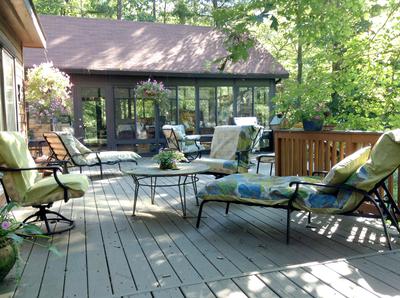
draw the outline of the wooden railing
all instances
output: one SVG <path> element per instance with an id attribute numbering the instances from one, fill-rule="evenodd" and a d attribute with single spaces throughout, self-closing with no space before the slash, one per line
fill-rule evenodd
<path id="1" fill-rule="evenodd" d="M 338 162 L 358 149 L 368 145 L 374 145 L 382 133 L 376 132 L 344 131 L 332 131 L 312 132 L 296 130 L 279 130 L 274 132 L 275 151 L 276 157 L 275 173 L 279 176 L 308 176 L 317 171 L 328 171 Z M 399 189 L 400 181 L 399 168 L 396 174 L 390 177 L 388 185 L 391 192 L 397 197 L 400 206 L 400 194 Z"/>

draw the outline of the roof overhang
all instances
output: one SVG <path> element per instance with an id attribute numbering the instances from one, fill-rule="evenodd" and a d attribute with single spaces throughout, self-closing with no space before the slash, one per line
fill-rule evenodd
<path id="1" fill-rule="evenodd" d="M 169 77 L 192 78 L 227 78 L 232 79 L 232 78 L 255 79 L 280 79 L 289 77 L 289 73 L 281 74 L 246 74 L 224 73 L 225 72 L 217 73 L 210 72 L 196 73 L 170 72 L 152 71 L 142 71 L 120 70 L 102 70 L 80 69 L 66 69 L 61 67 L 61 70 L 69 74 L 101 75 L 133 76 L 152 76 Z"/>
<path id="2" fill-rule="evenodd" d="M 23 47 L 34 48 L 46 48 L 46 40 L 42 29 L 37 16 L 34 9 L 33 3 L 29 0 L 0 0 L 0 17 L 4 19 L 6 24 L 16 33 L 18 37 L 21 41 Z"/>

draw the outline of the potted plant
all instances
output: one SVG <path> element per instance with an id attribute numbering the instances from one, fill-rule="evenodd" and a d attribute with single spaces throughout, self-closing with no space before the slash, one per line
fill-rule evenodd
<path id="1" fill-rule="evenodd" d="M 165 88 L 163 83 L 155 80 L 151 80 L 150 78 L 146 81 L 142 81 L 137 84 L 135 90 L 136 97 L 140 99 L 148 100 L 152 100 L 159 106 L 167 103 L 168 95 L 169 94 L 168 89 Z"/>
<path id="2" fill-rule="evenodd" d="M 28 237 L 45 237 L 41 229 L 35 225 L 22 223 L 16 220 L 14 216 L 11 213 L 12 209 L 18 206 L 14 203 L 8 203 L 8 204 L 0 208 L 0 283 L 13 267 L 18 259 L 18 247 L 24 240 L 28 240 Z M 54 247 L 50 247 L 51 251 L 57 252 Z"/>
<path id="3" fill-rule="evenodd" d="M 322 130 L 324 120 L 330 113 L 328 107 L 331 100 L 331 95 L 333 91 L 330 86 L 329 82 L 329 78 L 323 77 L 309 77 L 307 80 L 300 84 L 295 81 L 291 81 L 285 82 L 284 88 L 279 88 L 281 89 L 274 100 L 276 110 L 285 111 L 286 116 L 292 125 L 299 122 L 303 124 L 304 130 Z"/>
<path id="4" fill-rule="evenodd" d="M 182 152 L 181 152 L 174 150 L 162 150 L 156 155 L 152 158 L 158 163 L 159 163 L 160 169 L 164 170 L 171 169 L 178 169 L 177 164 L 177 162 L 186 162 L 188 161 Z"/>
<path id="5" fill-rule="evenodd" d="M 54 67 L 52 63 L 42 63 L 41 65 L 35 66 L 27 71 L 25 86 L 25 98 L 27 103 L 30 116 L 35 116 L 40 122 L 44 119 L 51 122 L 53 129 L 59 118 L 66 115 L 71 115 L 72 109 L 71 89 L 72 85 L 68 75 Z"/>

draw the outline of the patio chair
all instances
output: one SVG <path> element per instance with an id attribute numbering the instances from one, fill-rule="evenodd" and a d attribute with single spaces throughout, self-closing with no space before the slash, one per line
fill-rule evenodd
<path id="1" fill-rule="evenodd" d="M 209 158 L 202 157 L 194 162 L 208 165 L 211 169 L 206 174 L 211 174 L 218 178 L 228 175 L 238 173 L 244 173 L 248 172 L 249 166 L 249 154 L 253 147 L 256 138 L 259 133 L 259 128 L 253 125 L 245 125 L 241 126 L 230 125 L 220 126 L 215 127 L 214 135 L 213 136 Z"/>
<path id="2" fill-rule="evenodd" d="M 291 212 L 296 210 L 309 212 L 309 222 L 311 213 L 342 215 L 363 215 L 358 212 L 358 208 L 365 202 L 371 203 L 377 211 L 376 217 L 381 219 L 385 235 L 390 249 L 392 248 L 386 225 L 387 218 L 400 234 L 400 228 L 397 219 L 400 215 L 400 211 L 386 185 L 386 181 L 400 165 L 400 129 L 383 134 L 372 149 L 369 147 L 363 148 L 348 156 L 333 167 L 325 178 L 291 176 L 280 177 L 252 174 L 240 174 L 232 175 L 210 182 L 198 193 L 198 197 L 203 200 L 200 206 L 197 222 L 197 227 L 199 227 L 203 206 L 209 202 L 227 202 L 226 213 L 228 213 L 230 203 L 277 208 L 287 209 L 287 242 L 289 244 Z"/>
<path id="3" fill-rule="evenodd" d="M 3 132 L 0 132 L 0 179 L 6 199 L 7 203 L 14 202 L 21 206 L 31 206 L 39 210 L 33 214 L 27 217 L 23 223 L 44 222 L 46 229 L 48 235 L 63 232 L 72 229 L 74 225 L 73 221 L 54 211 L 50 210 L 54 202 L 61 200 L 67 201 L 72 198 L 78 198 L 83 196 L 89 187 L 89 183 L 86 175 L 76 174 L 60 174 L 61 168 L 57 166 L 39 166 L 35 163 L 21 134 L 17 132 Z M 66 228 L 51 228 L 50 224 L 54 222 L 62 222 L 67 224 Z M 48 171 L 52 171 L 52 175 L 47 177 L 43 177 L 43 173 L 38 172 L 43 170 Z"/>
<path id="4" fill-rule="evenodd" d="M 166 140 L 166 144 L 168 147 L 168 149 L 177 150 L 183 153 L 189 161 L 191 161 L 201 156 L 202 150 L 205 150 L 204 146 L 200 144 L 200 135 L 186 135 L 184 125 L 164 125 L 162 128 L 163 133 Z"/>
<path id="5" fill-rule="evenodd" d="M 66 159 L 73 166 L 78 166 L 82 174 L 82 167 L 87 166 L 91 167 L 94 166 L 99 166 L 101 178 L 103 178 L 103 165 L 111 165 L 118 164 L 120 171 L 121 167 L 120 163 L 125 162 L 131 162 L 137 164 L 137 159 L 142 157 L 136 153 L 131 151 L 113 151 L 95 152 L 86 147 L 80 142 L 69 132 L 48 132 L 43 135 L 50 149 L 51 153 L 50 159 L 65 161 Z"/>
<path id="6" fill-rule="evenodd" d="M 252 146 L 253 146 L 251 152 L 259 151 L 260 149 L 260 142 L 263 135 L 263 133 L 264 127 L 258 124 L 258 122 L 257 117 L 234 117 L 234 124 L 236 125 L 243 126 L 251 125 L 255 127 L 258 132 L 254 139 Z"/>

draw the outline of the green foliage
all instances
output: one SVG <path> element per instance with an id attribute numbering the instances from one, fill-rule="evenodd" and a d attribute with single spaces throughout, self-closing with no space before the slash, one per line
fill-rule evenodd
<path id="1" fill-rule="evenodd" d="M 63 115 L 70 115 L 72 108 L 71 89 L 72 85 L 68 75 L 54 67 L 52 63 L 43 63 L 38 66 L 33 67 L 27 71 L 25 86 L 25 98 L 30 108 L 30 111 L 40 117 L 57 117 Z"/>
<path id="2" fill-rule="evenodd" d="M 228 58 L 239 57 L 245 60 L 250 40 L 258 40 L 289 70 L 291 77 L 280 84 L 275 101 L 276 111 L 284 112 L 293 124 L 305 117 L 320 114 L 327 106 L 333 114 L 329 118 L 329 122 L 337 124 L 337 128 L 348 129 L 375 130 L 399 127 L 400 123 L 400 14 L 398 1 L 377 2 L 365 0 L 337 0 L 331 1 L 309 0 L 288 1 L 280 0 L 266 1 L 254 0 L 248 1 L 224 11 L 214 13 L 218 25 L 231 31 L 226 42 L 230 42 L 232 35 L 247 39 L 243 43 L 239 38 L 235 39 L 243 45 L 227 48 L 230 52 Z"/>
<path id="3" fill-rule="evenodd" d="M 182 152 L 174 150 L 164 150 L 159 153 L 152 158 L 156 161 L 156 162 L 160 164 L 160 168 L 163 169 L 176 169 L 176 163 L 179 162 L 187 162 L 187 160 Z"/>

